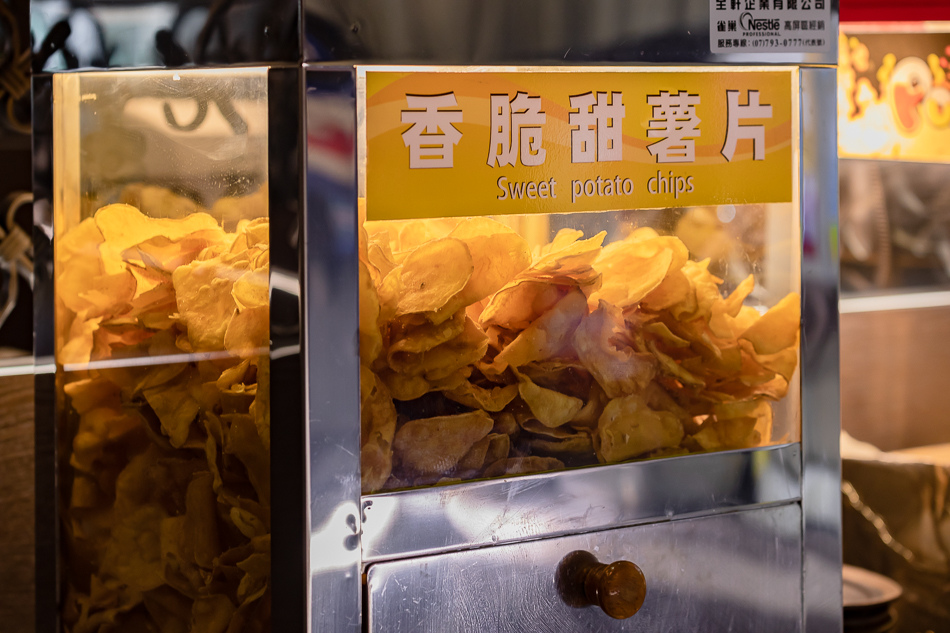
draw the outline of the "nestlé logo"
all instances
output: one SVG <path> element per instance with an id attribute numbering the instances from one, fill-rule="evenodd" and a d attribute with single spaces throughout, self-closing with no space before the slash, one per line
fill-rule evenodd
<path id="1" fill-rule="evenodd" d="M 746 12 L 741 14 L 739 19 L 742 30 L 747 31 L 767 31 L 771 30 L 776 31 L 780 29 L 780 19 L 775 19 L 761 18 L 755 19 L 751 13 Z"/>

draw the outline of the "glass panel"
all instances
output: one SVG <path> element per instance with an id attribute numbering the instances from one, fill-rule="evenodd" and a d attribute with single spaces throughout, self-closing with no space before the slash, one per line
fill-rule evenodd
<path id="1" fill-rule="evenodd" d="M 282 61 L 295 62 L 301 55 L 297 1 L 293 0 L 275 0 L 268 2 L 249 0 L 232 0 L 226 3 L 198 0 L 183 3 L 160 0 L 97 1 L 80 5 L 59 0 L 36 0 L 31 2 L 30 27 L 38 49 L 33 58 L 34 67 L 49 71 L 89 68 L 126 68 L 203 66 L 221 64 L 244 64 Z"/>
<path id="2" fill-rule="evenodd" d="M 950 201 L 946 183 L 950 175 L 950 163 L 921 163 L 875 160 L 842 159 L 839 163 L 842 249 L 841 282 L 843 295 L 892 293 L 916 290 L 946 290 L 950 285 L 950 222 L 947 217 Z"/>
<path id="3" fill-rule="evenodd" d="M 950 224 L 947 220 L 950 198 L 946 184 L 950 171 L 950 86 L 947 81 L 950 53 L 950 34 L 947 23 L 915 23 L 843 24 L 839 39 L 838 96 L 838 137 L 841 232 L 841 289 L 846 300 L 842 312 L 948 305 L 947 293 L 925 293 L 950 287 Z"/>
<path id="4" fill-rule="evenodd" d="M 269 629 L 270 524 L 269 283 L 267 152 L 267 70 L 243 69 L 231 71 L 134 72 L 55 75 L 54 80 L 54 160 L 55 304 L 59 496 L 62 533 L 62 619 L 66 631 L 114 630 L 225 630 L 228 622 L 245 630 Z"/>
<path id="5" fill-rule="evenodd" d="M 798 440 L 800 425 L 798 358 L 800 263 L 800 227 L 797 203 L 543 215 L 364 222 L 361 247 L 361 296 L 362 472 L 364 493 L 699 452 L 745 448 Z"/>

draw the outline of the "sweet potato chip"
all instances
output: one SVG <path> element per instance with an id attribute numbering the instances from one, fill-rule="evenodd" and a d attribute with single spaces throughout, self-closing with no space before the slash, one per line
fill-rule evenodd
<path id="1" fill-rule="evenodd" d="M 269 303 L 269 293 L 268 274 L 266 269 L 260 270 L 248 270 L 235 280 L 231 290 L 232 296 L 239 309 L 267 307 Z"/>
<path id="2" fill-rule="evenodd" d="M 652 378 L 655 372 L 655 361 L 650 355 L 639 353 L 628 347 L 618 347 L 611 339 L 625 329 L 623 317 L 619 309 L 602 301 L 597 309 L 586 317 L 578 327 L 574 335 L 574 344 L 575 350 L 583 365 L 595 378 L 606 394 L 611 398 L 615 398 L 642 390 Z"/>
<path id="3" fill-rule="evenodd" d="M 690 437 L 705 451 L 714 451 L 747 448 L 757 445 L 758 441 L 757 433 L 755 435 L 756 418 L 748 417 L 738 417 L 721 420 L 707 420 L 701 427 L 700 431 Z"/>
<path id="4" fill-rule="evenodd" d="M 580 411 L 584 404 L 581 399 L 572 397 L 556 391 L 537 386 L 528 377 L 520 376 L 519 392 L 523 401 L 527 404 L 532 413 L 538 421 L 548 427 L 558 427 L 568 422 Z"/>
<path id="5" fill-rule="evenodd" d="M 645 237 L 636 231 L 627 238 L 613 243 L 604 248 L 594 264 L 594 268 L 604 276 L 604 282 L 601 288 L 591 295 L 591 303 L 596 306 L 601 299 L 622 308 L 636 304 L 660 285 L 669 274 L 682 268 L 688 258 L 688 252 L 680 240 L 674 237 Z"/>
<path id="6" fill-rule="evenodd" d="M 741 338 L 750 341 L 753 345 L 757 353 L 765 355 L 775 354 L 793 346 L 797 345 L 800 319 L 800 296 L 796 293 L 790 293 L 764 314 L 743 333 Z"/>
<path id="7" fill-rule="evenodd" d="M 562 297 L 567 290 L 546 281 L 538 281 L 530 279 L 516 279 L 493 295 L 479 316 L 480 323 L 483 327 L 498 325 L 511 329 L 520 330 L 526 328 L 541 314 L 553 307 Z"/>
<path id="8" fill-rule="evenodd" d="M 269 347 L 270 333 L 269 317 L 270 313 L 269 306 L 263 305 L 238 311 L 232 317 L 226 329 L 224 340 L 224 348 L 234 356 L 244 357 L 250 355 L 259 355 L 266 352 Z"/>
<path id="9" fill-rule="evenodd" d="M 224 338 L 232 317 L 237 311 L 237 306 L 231 294 L 231 290 L 235 276 L 232 268 L 216 258 L 208 261 L 198 261 L 178 268 L 173 274 L 173 281 L 181 321 L 185 324 L 190 341 L 195 351 L 215 351 L 224 349 Z"/>
<path id="10" fill-rule="evenodd" d="M 380 312 L 379 298 L 368 267 L 361 261 L 359 265 L 359 278 L 360 282 L 359 293 L 359 351 L 361 360 L 366 363 L 372 363 L 378 356 L 382 349 L 382 340 L 378 321 Z"/>
<path id="11" fill-rule="evenodd" d="M 453 296 L 464 288 L 471 278 L 474 271 L 472 257 L 465 243 L 457 239 L 443 238 L 422 245 L 412 251 L 400 268 L 393 271 L 398 272 L 402 291 L 396 306 L 397 315 L 402 314 L 436 311 L 443 307 Z"/>
<path id="12" fill-rule="evenodd" d="M 488 415 L 480 410 L 468 413 L 409 421 L 397 430 L 393 444 L 395 456 L 403 468 L 424 475 L 440 475 L 450 472 L 473 446 L 478 441 L 488 435 L 494 423 Z"/>
<path id="13" fill-rule="evenodd" d="M 518 395 L 519 390 L 517 384 L 487 388 L 476 385 L 467 380 L 454 389 L 443 391 L 444 396 L 454 401 L 474 409 L 481 409 L 491 412 L 500 412 Z"/>
<path id="14" fill-rule="evenodd" d="M 483 476 L 488 477 L 496 477 L 509 475 L 520 475 L 564 469 L 564 464 L 561 460 L 552 457 L 530 456 L 504 459 L 498 460 L 485 469 Z"/>
<path id="15" fill-rule="evenodd" d="M 171 445 L 176 448 L 183 446 L 188 437 L 192 423 L 195 419 L 200 408 L 198 401 L 192 395 L 193 386 L 186 378 L 178 380 L 173 386 L 165 385 L 148 389 L 143 392 L 146 400 L 161 422 L 163 432 L 168 435 Z"/>
<path id="16" fill-rule="evenodd" d="M 459 296 L 460 308 L 484 299 L 501 288 L 509 281 L 531 264 L 531 254 L 528 245 L 521 236 L 508 227 L 488 218 L 471 218 L 460 223 L 448 236 L 465 242 L 471 255 L 474 267 L 472 277 Z"/>
<path id="17" fill-rule="evenodd" d="M 361 366 L 361 467 L 362 489 L 366 494 L 382 487 L 391 474 L 392 466 L 392 446 L 396 425 L 396 414 L 391 395 L 383 382 L 364 366 Z"/>
<path id="18" fill-rule="evenodd" d="M 676 416 L 666 411 L 655 411 L 649 408 L 645 400 L 640 395 L 629 395 L 611 400 L 606 406 L 598 424 L 596 432 L 598 441 L 598 458 L 603 462 L 616 462 L 636 457 L 661 448 L 678 446 L 684 435 L 682 424 Z"/>
<path id="19" fill-rule="evenodd" d="M 571 343 L 575 330 L 587 313 L 587 298 L 578 290 L 571 290 L 560 301 L 534 321 L 495 357 L 495 364 L 501 371 L 507 364 L 518 368 L 533 361 L 571 354 Z"/>

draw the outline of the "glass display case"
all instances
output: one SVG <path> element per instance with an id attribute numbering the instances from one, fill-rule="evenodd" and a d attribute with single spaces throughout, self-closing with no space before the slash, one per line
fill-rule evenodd
<path id="1" fill-rule="evenodd" d="M 40 349 L 49 349 L 55 373 L 38 377 L 41 401 L 54 405 L 49 427 L 38 423 L 38 437 L 55 446 L 55 480 L 38 479 L 55 489 L 56 546 L 59 574 L 59 619 L 65 631 L 156 630 L 190 625 L 196 632 L 237 620 L 248 630 L 272 630 L 272 538 L 285 528 L 303 548 L 300 527 L 274 527 L 274 517 L 304 516 L 294 475 L 272 495 L 272 452 L 278 451 L 285 466 L 299 473 L 303 463 L 298 273 L 295 239 L 297 188 L 295 172 L 279 173 L 272 142 L 295 163 L 295 142 L 274 131 L 272 110 L 287 105 L 280 72 L 262 67 L 227 70 L 134 70 L 53 74 L 44 87 L 52 97 L 47 151 L 50 194 L 37 208 L 42 228 L 56 238 L 45 252 L 46 291 L 37 309 Z M 280 385 L 281 402 L 271 400 L 273 381 Z M 273 102 L 269 97 L 275 85 L 283 87 Z M 271 434 L 272 418 L 284 424 Z M 57 613 L 39 612 L 41 622 Z"/>
<path id="2" fill-rule="evenodd" d="M 38 297 L 37 352 L 49 360 L 38 378 L 37 481 L 50 495 L 37 523 L 56 547 L 42 550 L 38 631 L 286 631 L 599 630 L 735 624 L 742 631 L 823 631 L 841 624 L 837 498 L 837 291 L 834 127 L 833 9 L 809 6 L 813 35 L 792 38 L 778 13 L 729 36 L 728 8 L 691 2 L 679 22 L 667 8 L 644 23 L 641 8 L 601 7 L 624 18 L 609 26 L 572 3 L 560 3 L 522 40 L 476 21 L 463 27 L 459 13 L 399 5 L 431 28 L 406 31 L 385 3 L 300 6 L 300 62 L 239 47 L 233 64 L 190 54 L 155 70 L 118 55 L 95 69 L 42 74 L 35 79 Z M 200 38 L 173 41 L 226 56 L 231 5 L 214 6 Z M 524 22 L 523 6 L 491 9 Z M 577 22 L 550 22 L 557 9 Z"/>
<path id="3" fill-rule="evenodd" d="M 360 258 L 361 451 L 364 492 L 564 469 L 569 467 L 779 444 L 799 439 L 798 348 L 800 303 L 799 212 L 792 198 L 796 138 L 792 74 L 788 70 L 757 73 L 712 69 L 708 74 L 523 70 L 519 72 L 386 72 L 368 68 L 359 71 L 365 87 L 364 171 Z M 730 140 L 739 107 L 747 109 L 740 141 Z M 733 94 L 733 121 L 719 120 Z M 746 175 L 761 188 L 728 182 Z M 748 103 L 737 106 L 740 86 Z"/>

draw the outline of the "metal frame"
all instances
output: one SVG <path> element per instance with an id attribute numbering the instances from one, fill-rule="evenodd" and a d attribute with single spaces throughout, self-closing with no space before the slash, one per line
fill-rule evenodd
<path id="1" fill-rule="evenodd" d="M 801 455 L 799 444 L 788 444 L 761 449 L 702 454 L 446 486 L 367 496 L 363 498 L 363 563 L 370 564 L 380 561 L 656 522 L 733 511 L 739 509 L 800 501 Z"/>
<path id="2" fill-rule="evenodd" d="M 803 231 L 801 364 L 802 370 L 802 488 L 804 568 L 804 629 L 807 633 L 841 630 L 842 626 L 841 471 L 839 452 L 840 420 L 838 286 L 839 257 L 838 240 L 837 116 L 835 94 L 837 81 L 835 68 L 806 68 L 801 71 L 802 103 L 801 206 Z"/>

